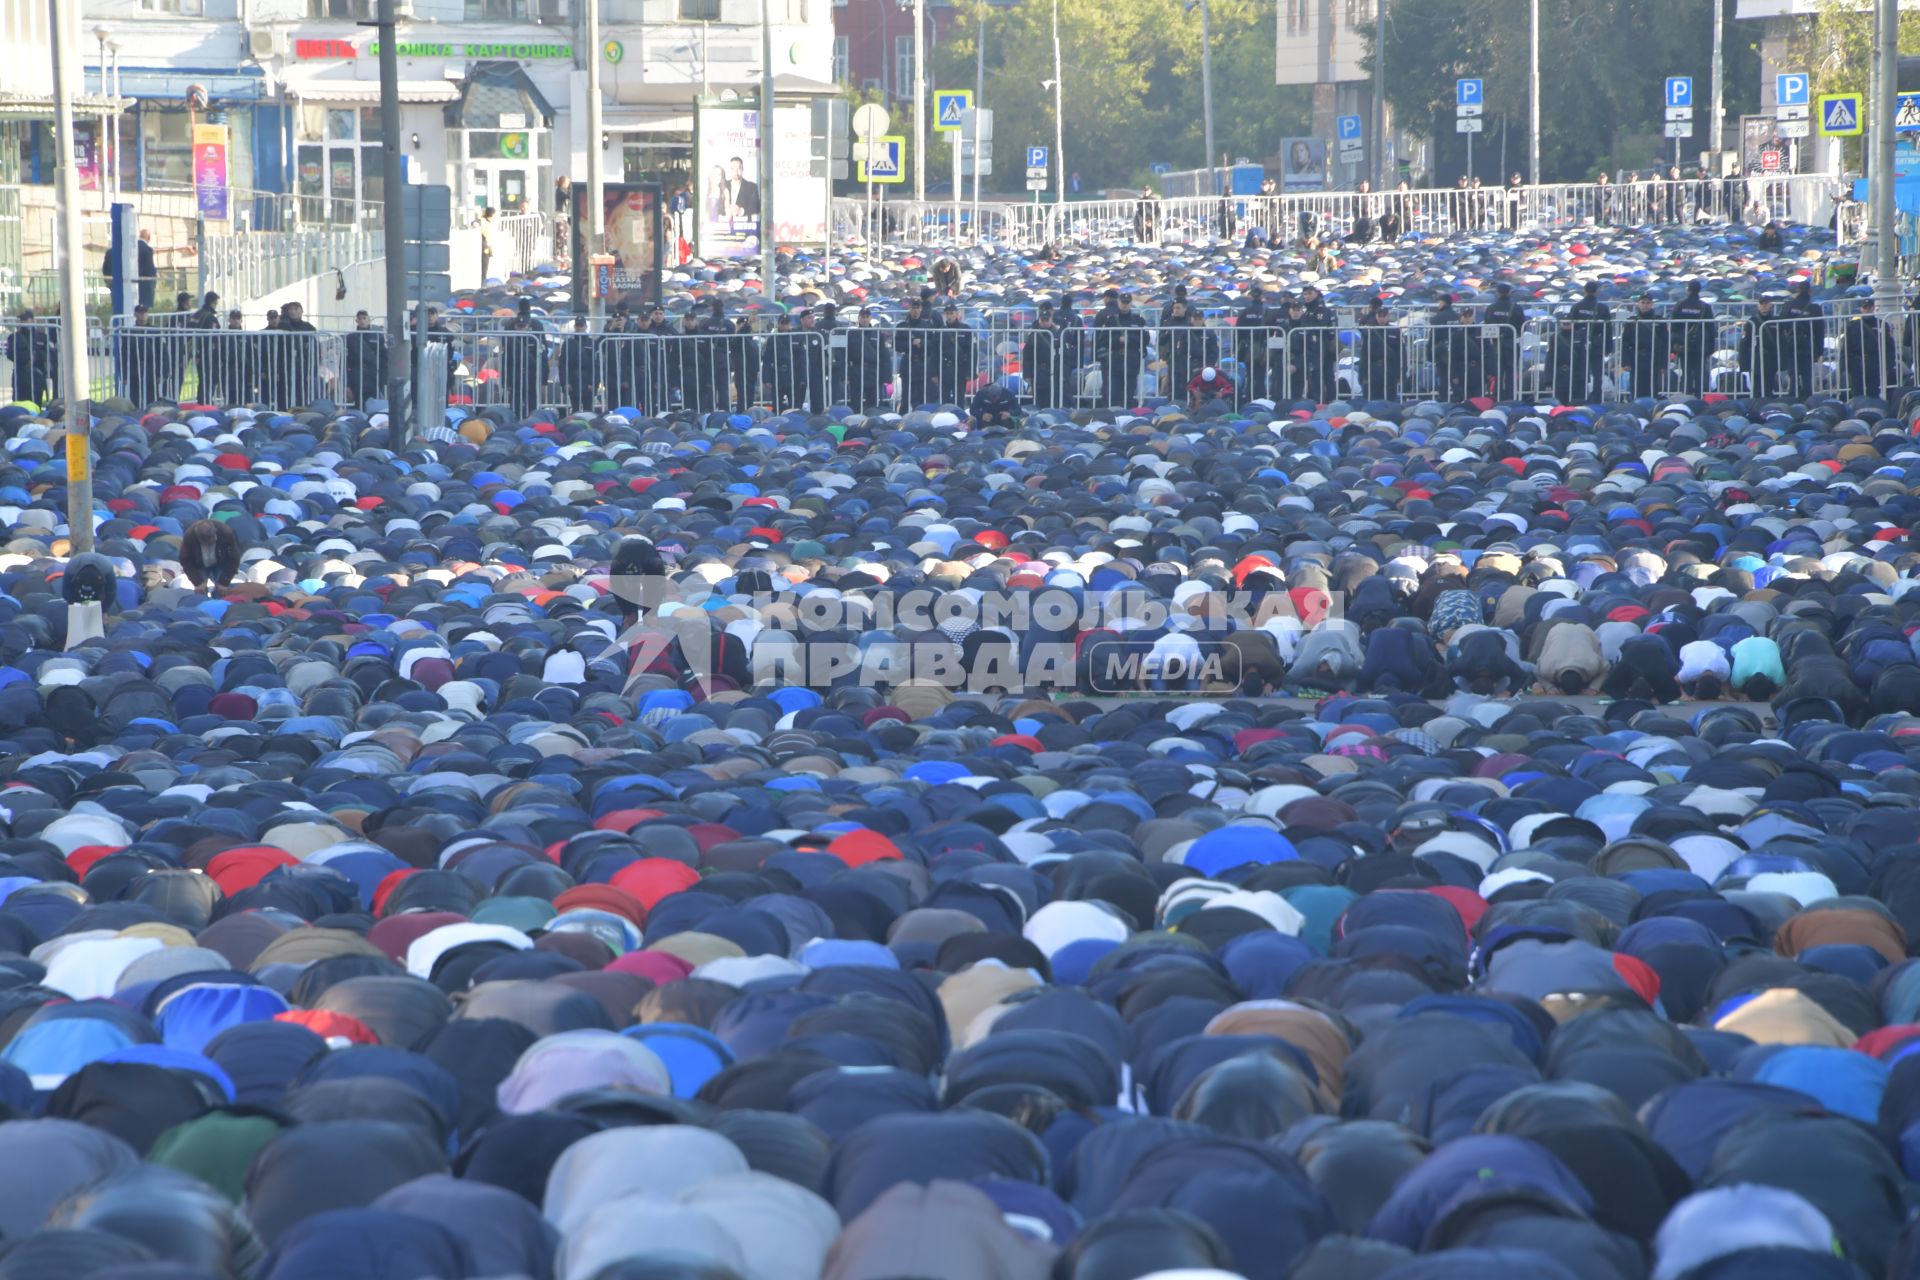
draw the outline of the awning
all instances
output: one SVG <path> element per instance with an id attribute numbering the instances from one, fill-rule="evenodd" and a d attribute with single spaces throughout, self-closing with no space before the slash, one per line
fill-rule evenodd
<path id="1" fill-rule="evenodd" d="M 661 133 L 680 133 L 691 134 L 694 128 L 694 118 L 690 113 L 603 121 L 603 129 L 610 134 Z"/>
<path id="2" fill-rule="evenodd" d="M 205 90 L 210 102 L 257 101 L 266 97 L 264 74 L 257 68 L 167 68 L 130 66 L 118 71 L 118 89 L 122 99 L 156 101 L 185 101 L 190 88 L 197 86 Z M 100 76 L 97 67 L 84 70 L 83 81 L 86 92 L 99 94 Z"/>
<path id="3" fill-rule="evenodd" d="M 636 79 L 624 79 L 613 87 L 612 101 L 619 106 L 654 106 L 688 108 L 696 105 L 702 96 L 702 86 L 697 83 L 673 83 L 643 82 Z M 775 99 L 797 101 L 810 97 L 834 96 L 840 92 L 836 85 L 795 75 L 783 74 L 775 76 Z M 758 77 L 733 83 L 714 80 L 707 85 L 708 96 L 717 95 L 723 88 L 733 88 L 742 98 L 750 100 L 759 92 Z"/>
<path id="4" fill-rule="evenodd" d="M 300 82 L 288 82 L 286 89 L 288 95 L 306 101 L 378 105 L 381 98 L 381 87 L 378 81 L 317 79 Z M 444 80 L 404 80 L 398 83 L 399 101 L 405 104 L 442 104 L 454 101 L 460 96 L 460 87 L 456 83 Z"/>

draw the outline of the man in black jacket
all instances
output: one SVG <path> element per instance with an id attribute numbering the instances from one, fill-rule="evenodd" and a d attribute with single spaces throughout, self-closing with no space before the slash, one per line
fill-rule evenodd
<path id="1" fill-rule="evenodd" d="M 1023 342 L 1021 354 L 1022 370 L 1035 409 L 1060 407 L 1068 403 L 1063 382 L 1064 371 L 1060 348 L 1061 330 L 1051 301 L 1044 301 L 1039 304 L 1037 317 Z"/>
<path id="2" fill-rule="evenodd" d="M 1656 314 L 1652 293 L 1642 293 L 1638 298 L 1634 315 L 1622 325 L 1619 347 L 1620 365 L 1631 374 L 1630 388 L 1633 396 L 1650 396 L 1659 394 L 1665 386 L 1670 357 L 1673 347 L 1671 326 Z"/>
<path id="3" fill-rule="evenodd" d="M 578 314 L 573 321 L 573 331 L 562 344 L 559 356 L 560 379 L 569 399 L 569 407 L 575 411 L 591 411 L 595 407 L 597 384 L 598 342 L 588 328 L 588 317 Z"/>
<path id="4" fill-rule="evenodd" d="M 1711 391 L 1709 359 L 1717 344 L 1713 310 L 1701 297 L 1699 280 L 1688 281 L 1686 296 L 1671 310 L 1670 317 L 1674 321 L 1673 346 L 1680 359 L 1682 379 L 1680 389 L 1682 394 L 1698 397 Z"/>
<path id="5" fill-rule="evenodd" d="M 1364 393 L 1369 400 L 1394 400 L 1400 393 L 1403 365 L 1402 336 L 1386 309 L 1384 299 L 1376 296 L 1359 318 L 1359 363 Z"/>
<path id="6" fill-rule="evenodd" d="M 1133 310 L 1133 296 L 1109 288 L 1106 297 L 1107 304 L 1095 320 L 1096 356 L 1103 368 L 1103 402 L 1110 407 L 1129 407 L 1136 401 L 1140 371 L 1144 363 L 1149 334 L 1145 320 Z"/>
<path id="7" fill-rule="evenodd" d="M 1571 322 L 1574 345 L 1571 371 L 1575 402 L 1591 402 L 1601 399 L 1605 370 L 1605 354 L 1609 348 L 1610 312 L 1598 297 L 1600 285 L 1598 281 L 1587 281 L 1582 299 L 1569 308 L 1566 318 Z"/>
<path id="8" fill-rule="evenodd" d="M 360 309 L 355 315 L 355 330 L 345 339 L 345 390 L 347 401 L 363 409 L 369 400 L 376 397 L 383 378 L 383 345 L 380 334 L 372 329 L 369 312 Z"/>
<path id="9" fill-rule="evenodd" d="M 1495 363 L 1493 374 L 1493 392 L 1496 399 L 1503 401 L 1511 399 L 1519 392 L 1519 335 L 1525 328 L 1527 320 L 1525 312 L 1513 298 L 1511 285 L 1503 283 L 1496 287 L 1496 300 L 1482 311 L 1481 324 L 1494 327 L 1492 341 Z"/>
<path id="10" fill-rule="evenodd" d="M 1747 375 L 1753 396 L 1769 399 L 1778 394 L 1787 366 L 1784 339 L 1789 327 L 1780 322 L 1771 297 L 1763 296 L 1757 300 L 1755 314 L 1742 323 L 1739 352 L 1741 370 Z"/>
<path id="11" fill-rule="evenodd" d="M 877 413 L 890 408 L 887 389 L 894 377 L 892 333 L 878 325 L 873 307 L 862 307 L 856 326 L 847 335 L 846 361 L 848 370 L 848 396 L 851 407 L 863 414 Z"/>
<path id="12" fill-rule="evenodd" d="M 899 352 L 904 393 L 903 408 L 909 410 L 932 402 L 936 380 L 937 340 L 935 336 L 941 325 L 932 313 L 930 298 L 924 291 L 922 296 L 909 299 L 906 317 L 898 327 L 896 343 Z"/>
<path id="13" fill-rule="evenodd" d="M 314 398 L 314 377 L 318 363 L 317 337 L 308 336 L 318 334 L 315 326 L 304 320 L 303 305 L 297 302 L 289 302 L 282 308 L 280 328 L 283 332 L 300 336 L 281 340 L 286 344 L 278 349 L 285 366 L 288 404 L 272 406 L 285 410 L 310 404 Z"/>
<path id="14" fill-rule="evenodd" d="M 1793 295 L 1780 309 L 1780 319 L 1791 322 L 1783 326 L 1782 341 L 1787 369 L 1791 375 L 1789 393 L 1795 401 L 1803 401 L 1812 393 L 1814 364 L 1824 349 L 1825 318 L 1819 304 L 1811 298 L 1809 282 L 1801 281 Z"/>
<path id="15" fill-rule="evenodd" d="M 1267 307 L 1260 285 L 1250 285 L 1246 293 L 1246 302 L 1236 317 L 1235 353 L 1246 372 L 1247 381 L 1245 395 L 1250 398 L 1276 399 L 1271 378 L 1271 342 L 1284 345 L 1285 314 Z"/>
<path id="16" fill-rule="evenodd" d="M 1898 368 L 1897 346 L 1892 332 L 1876 314 L 1874 299 L 1862 298 L 1859 314 L 1846 324 L 1843 339 L 1843 367 L 1845 378 L 1845 393 L 1849 398 L 1862 396 L 1881 397 L 1886 396 L 1889 385 L 1897 380 Z"/>
<path id="17" fill-rule="evenodd" d="M 1465 327 L 1468 319 L 1456 309 L 1454 296 L 1446 295 L 1430 319 L 1430 343 L 1435 375 L 1435 394 L 1451 404 L 1458 404 L 1474 393 L 1471 352 L 1470 344 L 1474 339 Z"/>
<path id="18" fill-rule="evenodd" d="M 938 339 L 934 396 L 940 403 L 961 406 L 967 403 L 969 394 L 968 387 L 978 371 L 977 343 L 974 333 L 964 320 L 958 302 L 950 299 L 945 305 L 945 311 Z"/>

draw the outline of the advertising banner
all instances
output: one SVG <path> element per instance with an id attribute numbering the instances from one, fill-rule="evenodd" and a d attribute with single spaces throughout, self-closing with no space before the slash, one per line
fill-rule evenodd
<path id="1" fill-rule="evenodd" d="M 764 194 L 760 184 L 760 120 L 757 108 L 728 105 L 702 105 L 696 116 L 695 242 L 697 255 L 707 258 L 745 258 L 759 255 Z M 828 182 L 810 175 L 811 111 L 807 106 L 778 107 L 774 119 L 775 182 L 779 198 L 772 203 L 776 244 L 813 244 L 825 242 Z"/>
<path id="2" fill-rule="evenodd" d="M 195 124 L 193 128 L 193 175 L 198 214 L 202 218 L 225 221 L 229 218 L 228 157 L 228 128 L 222 125 Z"/>

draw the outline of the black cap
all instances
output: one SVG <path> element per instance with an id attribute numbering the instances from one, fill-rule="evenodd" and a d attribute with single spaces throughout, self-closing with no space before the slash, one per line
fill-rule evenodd
<path id="1" fill-rule="evenodd" d="M 1117 300 L 1120 295 L 1120 291 L 1116 288 L 1108 288 L 1105 292 L 1103 296 L 1106 300 Z"/>
<path id="2" fill-rule="evenodd" d="M 1687 282 L 1687 291 L 1689 295 L 1698 295 L 1701 287 L 1698 279 Z"/>
<path id="3" fill-rule="evenodd" d="M 1598 294 L 1600 286 L 1600 282 L 1596 280 L 1588 280 L 1583 287 L 1585 293 L 1590 296 Z"/>
<path id="4" fill-rule="evenodd" d="M 1512 291 L 1512 286 L 1506 283 L 1502 283 L 1497 286 L 1496 291 L 1497 295 L 1503 297 L 1509 296 Z"/>

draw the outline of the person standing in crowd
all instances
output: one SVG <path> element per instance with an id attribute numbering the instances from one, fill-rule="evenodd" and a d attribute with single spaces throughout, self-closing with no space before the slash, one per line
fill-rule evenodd
<path id="1" fill-rule="evenodd" d="M 1522 222 L 1524 209 L 1525 187 L 1524 179 L 1519 172 L 1511 173 L 1504 195 L 1507 229 L 1518 230 Z"/>
<path id="2" fill-rule="evenodd" d="M 1216 367 L 1219 362 L 1218 344 L 1212 332 L 1200 325 L 1181 289 L 1170 303 L 1159 340 L 1159 354 L 1167 369 L 1166 386 L 1169 397 L 1177 397 L 1187 388 L 1202 369 Z"/>
<path id="3" fill-rule="evenodd" d="M 1456 309 L 1454 295 L 1443 296 L 1440 306 L 1429 319 L 1430 346 L 1435 374 L 1435 393 L 1449 403 L 1461 403 L 1471 392 L 1471 379 L 1469 375 L 1469 335 L 1464 326 L 1468 319 Z"/>
<path id="4" fill-rule="evenodd" d="M 1583 297 L 1568 310 L 1567 317 L 1572 323 L 1575 342 L 1571 371 L 1573 378 L 1571 402 L 1596 402 L 1602 397 L 1604 387 L 1606 355 L 1610 347 L 1611 312 L 1599 299 L 1600 281 L 1590 280 L 1583 285 Z"/>
<path id="5" fill-rule="evenodd" d="M 1739 362 L 1752 394 L 1763 399 L 1777 394 L 1786 367 L 1783 338 L 1785 326 L 1779 323 L 1772 297 L 1763 295 L 1756 301 L 1755 314 L 1742 322 L 1739 344 Z"/>
<path id="6" fill-rule="evenodd" d="M 1747 201 L 1747 181 L 1737 160 L 1730 167 L 1728 174 L 1721 182 L 1721 198 L 1726 214 L 1726 221 L 1732 225 L 1742 225 Z"/>
<path id="7" fill-rule="evenodd" d="M 620 370 L 622 395 L 617 404 L 640 407 L 652 415 L 667 412 L 675 405 L 687 403 L 694 361 L 694 346 L 669 319 L 663 305 L 657 302 L 650 307 L 646 321 L 641 327 L 622 315 L 622 337 L 611 344 L 602 343 L 609 378 L 616 367 Z M 631 336 L 637 329 L 646 336 L 642 342 Z"/>
<path id="8" fill-rule="evenodd" d="M 1496 288 L 1496 300 L 1483 310 L 1480 320 L 1482 325 L 1493 326 L 1492 346 L 1494 355 L 1493 385 L 1492 392 L 1496 400 L 1509 400 L 1518 394 L 1520 381 L 1519 352 L 1519 335 L 1525 330 L 1527 319 L 1525 311 L 1514 299 L 1511 284 L 1501 283 Z"/>
<path id="9" fill-rule="evenodd" d="M 845 349 L 846 334 L 838 318 L 838 306 L 830 302 L 821 304 L 815 311 L 813 329 L 820 335 L 821 357 L 826 363 L 822 408 L 848 404 L 849 385 Z"/>
<path id="10" fill-rule="evenodd" d="M 553 252 L 555 262 L 562 265 L 569 264 L 571 256 L 571 230 L 573 195 L 569 176 L 561 173 L 555 181 L 554 207 Z"/>
<path id="11" fill-rule="evenodd" d="M 765 337 L 757 336 L 750 316 L 741 315 L 726 331 L 733 335 L 717 348 L 715 354 L 723 362 L 718 370 L 723 379 L 730 376 L 733 388 L 733 406 L 736 411 L 744 412 L 763 402 L 770 401 L 773 393 L 771 386 L 764 384 L 761 375 L 763 353 L 769 343 Z"/>
<path id="12" fill-rule="evenodd" d="M 1812 392 L 1814 364 L 1824 350 L 1825 318 L 1821 305 L 1812 299 L 1809 282 L 1802 280 L 1786 303 L 1780 308 L 1780 319 L 1789 322 L 1783 326 L 1786 366 L 1791 375 L 1790 394 L 1795 402 L 1804 402 Z"/>
<path id="13" fill-rule="evenodd" d="M 280 327 L 283 332 L 294 336 L 286 339 L 283 351 L 288 382 L 288 403 L 277 407 L 287 409 L 309 405 L 315 397 L 314 380 L 318 364 L 318 343 L 316 327 L 304 319 L 303 304 L 289 301 L 282 309 Z"/>
<path id="14" fill-rule="evenodd" d="M 46 405 L 53 382 L 53 328 L 37 323 L 31 308 L 20 311 L 17 325 L 7 337 L 5 351 L 12 368 L 12 393 L 15 401 L 40 406 Z"/>
<path id="15" fill-rule="evenodd" d="M 935 370 L 936 385 L 935 398 L 942 404 L 963 405 L 968 401 L 970 385 L 978 373 L 978 345 L 972 329 L 965 321 L 958 301 L 950 299 L 946 303 L 938 340 L 938 357 Z"/>
<path id="16" fill-rule="evenodd" d="M 1842 340 L 1843 394 L 1848 397 L 1881 397 L 1887 394 L 1888 383 L 1898 371 L 1898 350 L 1891 329 L 1877 316 L 1874 299 L 1867 297 L 1861 300 L 1859 314 L 1846 323 Z"/>
<path id="17" fill-rule="evenodd" d="M 121 392 L 137 409 L 144 410 L 158 401 L 161 385 L 161 351 L 159 345 L 162 335 L 150 325 L 148 307 L 136 304 L 130 324 L 121 328 L 115 342 L 117 379 Z"/>
<path id="18" fill-rule="evenodd" d="M 1358 362 L 1364 395 L 1370 400 L 1395 400 L 1400 394 L 1404 360 L 1402 336 L 1387 308 L 1385 296 L 1375 296 L 1359 317 L 1358 346 Z"/>
<path id="19" fill-rule="evenodd" d="M 1064 372 L 1060 348 L 1061 330 L 1052 301 L 1043 301 L 1039 304 L 1036 319 L 1022 342 L 1021 367 L 1035 409 L 1063 407 L 1067 402 L 1062 377 Z"/>
<path id="20" fill-rule="evenodd" d="M 1246 373 L 1246 395 L 1251 398 L 1277 399 L 1272 384 L 1271 352 L 1273 339 L 1284 339 L 1285 315 L 1267 307 L 1263 289 L 1258 283 L 1247 287 L 1245 302 L 1235 320 L 1235 354 Z"/>
<path id="21" fill-rule="evenodd" d="M 1635 397 L 1656 396 L 1665 388 L 1673 347 L 1671 326 L 1656 314 L 1653 294 L 1644 291 L 1637 299 L 1635 312 L 1621 327 L 1619 343 L 1619 363 L 1629 377 L 1630 392 Z"/>
<path id="22" fill-rule="evenodd" d="M 1666 171 L 1664 196 L 1665 200 L 1666 220 L 1671 223 L 1682 223 L 1685 219 L 1685 186 L 1679 165 L 1670 165 Z"/>
<path id="23" fill-rule="evenodd" d="M 143 228 L 138 234 L 136 245 L 136 271 L 134 279 L 137 286 L 138 305 L 150 313 L 157 299 L 158 274 L 156 253 L 152 241 L 152 230 Z"/>
<path id="24" fill-rule="evenodd" d="M 1095 321 L 1096 342 L 1105 341 L 1104 349 L 1095 352 L 1102 363 L 1105 403 L 1112 407 L 1127 407 L 1135 403 L 1138 396 L 1139 375 L 1144 364 L 1148 334 L 1145 320 L 1134 311 L 1132 294 L 1110 289 L 1106 296 L 1107 306 Z"/>
<path id="25" fill-rule="evenodd" d="M 934 335 L 939 328 L 939 321 L 929 313 L 930 291 L 923 290 L 920 295 L 908 299 L 906 316 L 899 326 L 900 337 L 896 340 L 900 359 L 900 369 L 904 388 L 902 410 L 909 410 L 931 403 L 934 380 L 935 342 Z"/>
<path id="26" fill-rule="evenodd" d="M 591 412 L 597 404 L 599 342 L 590 331 L 588 316 L 576 315 L 573 319 L 573 328 L 562 343 L 559 355 L 559 371 L 561 384 L 567 395 L 569 408 L 576 412 Z"/>
<path id="27" fill-rule="evenodd" d="M 805 405 L 810 413 L 819 414 L 827 409 L 826 391 L 828 350 L 826 336 L 819 328 L 819 318 L 812 309 L 803 307 L 798 314 L 798 337 L 796 341 L 796 356 L 800 361 L 797 390 L 804 394 Z"/>
<path id="28" fill-rule="evenodd" d="M 256 337 L 244 331 L 243 313 L 237 307 L 228 310 L 226 327 L 208 340 L 215 388 L 219 403 L 224 406 L 239 406 L 253 403 L 256 397 L 259 357 Z"/>
<path id="29" fill-rule="evenodd" d="M 1696 279 L 1688 282 L 1685 298 L 1671 309 L 1670 316 L 1674 322 L 1673 347 L 1679 358 L 1682 376 L 1681 393 L 1690 396 L 1703 396 L 1714 389 L 1710 384 L 1709 359 L 1718 344 L 1714 312 L 1702 298 L 1700 282 Z"/>
<path id="30" fill-rule="evenodd" d="M 644 395 L 636 400 L 635 389 L 650 379 L 649 372 L 662 357 L 655 354 L 658 344 L 637 340 L 635 326 L 627 306 L 623 304 L 616 307 L 608 316 L 596 348 L 596 358 L 601 365 L 596 378 L 605 385 L 605 409 L 638 408 L 643 403 L 651 409 L 655 406 L 653 399 Z"/>
<path id="31" fill-rule="evenodd" d="M 372 328 L 369 311 L 362 309 L 356 312 L 353 331 L 346 336 L 344 357 L 345 371 L 345 394 L 347 402 L 364 409 L 370 401 L 379 397 L 384 375 L 384 348 L 383 335 Z"/>
<path id="32" fill-rule="evenodd" d="M 762 350 L 762 383 L 764 394 L 776 412 L 786 412 L 800 406 L 804 396 L 800 383 L 801 355 L 798 345 L 800 336 L 796 330 L 793 313 L 782 313 L 776 317 L 774 331 L 764 339 Z"/>
<path id="33" fill-rule="evenodd" d="M 480 275 L 483 285 L 491 279 L 491 266 L 496 250 L 496 234 L 495 211 L 492 206 L 483 207 L 477 229 L 480 240 Z"/>
<path id="34" fill-rule="evenodd" d="M 870 414 L 889 407 L 888 387 L 893 381 L 893 345 L 891 332 L 878 324 L 873 306 L 863 306 L 859 312 L 856 325 L 847 336 L 846 358 L 848 367 L 849 401 L 855 412 Z"/>
<path id="35" fill-rule="evenodd" d="M 499 344 L 499 365 L 501 386 L 506 402 L 516 417 L 527 417 L 539 406 L 546 378 L 546 349 L 539 322 L 533 315 L 531 299 L 521 298 L 516 316 L 508 324 Z"/>
<path id="36" fill-rule="evenodd" d="M 1603 171 L 1598 174 L 1594 184 L 1596 189 L 1593 195 L 1594 205 L 1593 213 L 1597 224 L 1601 226 L 1608 226 L 1612 224 L 1615 212 L 1614 203 L 1615 192 L 1608 173 Z"/>
<path id="37" fill-rule="evenodd" d="M 1305 399 L 1316 406 L 1330 401 L 1334 351 L 1329 350 L 1334 333 L 1315 324 L 1304 298 L 1293 298 L 1288 305 L 1287 364 L 1287 400 Z"/>

